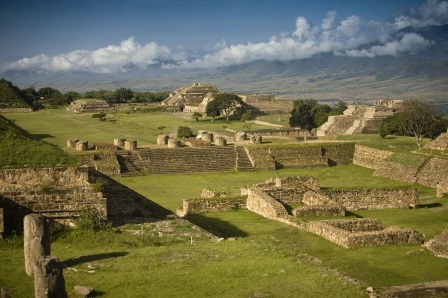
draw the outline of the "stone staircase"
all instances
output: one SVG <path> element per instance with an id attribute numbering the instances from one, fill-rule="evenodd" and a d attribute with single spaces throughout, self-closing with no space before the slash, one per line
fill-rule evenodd
<path id="1" fill-rule="evenodd" d="M 235 148 L 237 155 L 237 169 L 238 171 L 247 170 L 252 170 L 255 168 L 254 167 L 247 153 L 245 148 L 242 146 L 235 146 Z"/>
<path id="2" fill-rule="evenodd" d="M 117 154 L 117 159 L 121 169 L 120 172 L 121 172 L 121 176 L 126 177 L 138 176 L 141 175 L 139 168 L 135 165 L 133 161 L 139 156 L 131 151 L 118 151 Z"/>

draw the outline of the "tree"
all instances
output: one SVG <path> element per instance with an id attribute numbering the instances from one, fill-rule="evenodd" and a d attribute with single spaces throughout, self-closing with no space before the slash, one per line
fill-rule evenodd
<path id="1" fill-rule="evenodd" d="M 230 116 L 237 108 L 246 105 L 238 95 L 231 93 L 221 93 L 216 95 L 214 99 L 207 104 L 206 109 L 206 114 L 214 118 L 220 114 L 224 115 L 226 123 L 228 121 Z"/>
<path id="2" fill-rule="evenodd" d="M 438 115 L 434 108 L 430 105 L 424 102 L 416 100 L 409 100 L 404 103 L 403 110 L 393 116 L 386 118 L 380 129 L 380 135 L 383 137 L 389 134 L 398 133 L 402 133 L 406 135 L 410 135 L 415 137 L 417 145 L 420 151 L 424 136 L 425 137 L 435 137 L 446 130 L 448 121 L 444 118 Z"/>
<path id="3" fill-rule="evenodd" d="M 50 87 L 43 87 L 38 90 L 38 93 L 40 97 L 44 97 L 45 99 L 49 99 L 57 97 L 62 95 L 58 90 Z"/>
<path id="4" fill-rule="evenodd" d="M 203 117 L 201 113 L 197 112 L 195 112 L 192 114 L 192 118 L 197 121 L 198 121 L 200 120 L 198 119 Z"/>
<path id="5" fill-rule="evenodd" d="M 120 88 L 115 91 L 115 102 L 127 102 L 131 100 L 134 94 L 132 90 L 130 89 L 124 88 Z"/>
<path id="6" fill-rule="evenodd" d="M 294 101 L 294 105 L 289 122 L 290 126 L 294 127 L 300 127 L 308 130 L 316 127 L 314 124 L 313 112 L 313 108 L 314 108 L 318 105 L 317 100 L 313 99 L 309 99 L 303 100 L 299 99 L 299 100 Z"/>
<path id="7" fill-rule="evenodd" d="M 248 110 L 242 115 L 241 120 L 241 121 L 246 122 L 245 126 L 250 132 L 251 127 L 252 123 L 253 125 L 251 112 L 252 111 Z"/>

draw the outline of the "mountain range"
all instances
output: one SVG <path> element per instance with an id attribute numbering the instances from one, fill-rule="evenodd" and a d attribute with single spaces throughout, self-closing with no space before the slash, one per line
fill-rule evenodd
<path id="1" fill-rule="evenodd" d="M 0 76 L 23 88 L 30 87 L 39 88 L 49 86 L 64 92 L 71 90 L 80 92 L 99 89 L 113 90 L 121 87 L 130 88 L 136 91 L 169 91 L 190 85 L 194 82 L 210 82 L 223 91 L 246 93 L 261 93 L 274 94 L 288 99 L 313 98 L 320 100 L 333 100 L 338 99 L 353 103 L 365 103 L 377 99 L 423 99 L 448 104 L 448 25 L 419 28 L 406 27 L 390 36 L 396 40 L 408 33 L 415 33 L 430 41 L 430 46 L 418 52 L 408 52 L 395 56 L 388 55 L 372 57 L 350 57 L 346 55 L 321 54 L 305 59 L 288 61 L 274 60 L 276 61 L 261 60 L 243 64 L 211 69 L 178 70 L 166 70 L 157 65 L 144 70 L 132 69 L 126 72 L 113 74 L 98 74 L 83 72 L 53 72 L 41 70 L 4 71 Z M 365 44 L 358 49 L 374 47 L 375 44 Z"/>

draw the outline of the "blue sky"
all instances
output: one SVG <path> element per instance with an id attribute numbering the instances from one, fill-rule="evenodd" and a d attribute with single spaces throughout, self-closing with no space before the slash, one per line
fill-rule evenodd
<path id="1" fill-rule="evenodd" d="M 448 22 L 448 0 L 343 0 L 339 1 L 319 0 L 306 1 L 292 0 L 87 0 L 34 1 L 16 0 L 4 5 L 0 15 L 0 34 L 2 42 L 0 49 L 0 69 L 46 69 L 52 71 L 63 71 L 78 70 L 105 73 L 125 71 L 131 67 L 144 68 L 164 61 L 164 68 L 216 67 L 249 62 L 257 59 L 284 60 L 307 58 L 318 53 L 333 53 L 337 55 L 363 56 L 394 55 L 427 47 L 432 42 L 415 35 L 404 36 L 400 41 L 388 40 L 387 35 L 406 26 L 442 25 Z M 356 50 L 360 44 L 381 40 L 381 45 L 362 51 Z"/>

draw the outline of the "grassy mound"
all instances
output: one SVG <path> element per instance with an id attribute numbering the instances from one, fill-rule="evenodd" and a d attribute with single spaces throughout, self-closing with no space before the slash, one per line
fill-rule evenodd
<path id="1" fill-rule="evenodd" d="M 58 165 L 67 166 L 76 164 L 74 160 L 66 152 L 55 146 L 37 139 L 19 127 L 9 120 L 0 115 L 0 168 L 35 167 L 52 167 Z"/>

